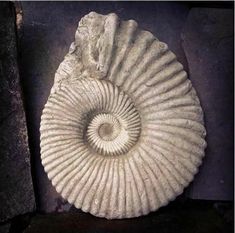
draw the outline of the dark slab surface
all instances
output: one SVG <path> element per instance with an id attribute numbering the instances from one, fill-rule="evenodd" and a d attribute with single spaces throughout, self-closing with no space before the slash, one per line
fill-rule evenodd
<path id="1" fill-rule="evenodd" d="M 136 20 L 141 28 L 151 31 L 161 40 L 166 42 L 188 72 L 187 59 L 189 63 L 190 78 L 197 90 L 203 106 L 208 134 L 207 138 L 208 146 L 203 164 L 193 182 L 182 196 L 198 199 L 209 199 L 228 200 L 232 199 L 233 175 L 233 87 L 233 71 L 232 56 L 233 52 L 232 43 L 233 38 L 232 25 L 231 4 L 211 4 L 218 9 L 209 8 L 201 15 L 200 10 L 190 10 L 191 3 L 163 2 L 22 2 L 23 18 L 23 23 L 21 27 L 20 53 L 21 75 L 25 100 L 31 152 L 33 156 L 32 163 L 33 173 L 35 180 L 38 209 L 43 212 L 53 212 L 72 211 L 71 206 L 58 195 L 45 174 L 40 160 L 39 133 L 39 128 L 41 112 L 49 94 L 53 81 L 55 72 L 74 39 L 74 34 L 80 19 L 86 14 L 92 11 L 104 14 L 115 11 L 123 20 L 130 19 Z M 184 48 L 186 52 L 187 60 L 181 45 L 182 39 L 184 40 Z M 218 8 L 223 6 L 228 9 L 224 10 Z M 210 7 L 209 3 L 202 5 Z"/>
<path id="2" fill-rule="evenodd" d="M 180 3 L 150 2 L 22 2 L 23 17 L 22 36 L 20 43 L 20 52 L 21 74 L 26 105 L 29 135 L 31 150 L 33 157 L 32 163 L 36 185 L 36 193 L 39 210 L 43 212 L 55 212 L 68 211 L 71 207 L 67 202 L 63 201 L 52 186 L 45 173 L 41 164 L 40 158 L 39 137 L 39 128 L 41 112 L 49 94 L 53 81 L 55 72 L 64 56 L 68 51 L 70 45 L 74 38 L 75 31 L 79 21 L 83 16 L 91 11 L 95 11 L 104 14 L 115 12 L 124 20 L 131 19 L 135 19 L 141 28 L 151 31 L 161 40 L 167 43 L 173 52 L 174 51 L 187 70 L 187 63 L 181 45 L 180 34 L 188 13 L 188 6 Z"/>
<path id="3" fill-rule="evenodd" d="M 37 215 L 32 218 L 31 222 L 24 232 L 25 233 L 66 233 L 76 233 L 80 232 L 85 233 L 130 233 L 154 233 L 158 232 L 165 233 L 233 233 L 233 227 L 232 204 L 222 204 L 224 207 L 223 211 L 218 211 L 218 207 L 210 202 L 195 202 L 189 202 L 177 204 L 173 203 L 166 207 L 161 209 L 157 212 L 151 214 L 147 216 L 136 219 L 114 220 L 109 220 L 97 218 L 91 215 L 83 213 L 78 214 L 76 213 L 51 214 L 45 215 Z"/>
<path id="4" fill-rule="evenodd" d="M 0 233 L 9 233 L 11 225 L 9 224 L 11 223 L 6 223 L 1 225 L 0 226 Z"/>
<path id="5" fill-rule="evenodd" d="M 0 5 L 0 85 L 0 93 L 1 97 L 0 102 L 0 222 L 4 221 L 18 215 L 33 211 L 35 208 L 35 204 L 33 186 L 31 177 L 30 156 L 28 145 L 27 132 L 25 118 L 21 96 L 21 92 L 19 80 L 19 74 L 18 70 L 17 59 L 14 10 L 13 5 L 7 2 L 1 2 Z"/>
<path id="6" fill-rule="evenodd" d="M 206 152 L 206 156 L 198 174 L 190 189 L 189 196 L 196 199 L 225 200 L 233 200 L 233 134 L 233 105 L 234 80 L 233 65 L 233 54 L 234 50 L 233 43 L 234 39 L 233 34 L 233 9 L 193 8 L 189 14 L 182 34 L 183 46 L 188 62 L 190 78 L 199 95 L 205 115 L 205 120 L 207 132 L 207 140 L 208 146 Z"/>

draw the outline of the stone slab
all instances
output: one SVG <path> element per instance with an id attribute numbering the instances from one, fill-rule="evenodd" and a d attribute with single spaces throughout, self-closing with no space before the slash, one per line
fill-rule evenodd
<path id="1" fill-rule="evenodd" d="M 10 223 L 6 223 L 2 225 L 0 225 L 0 233 L 9 233 L 10 231 L 11 224 Z"/>
<path id="2" fill-rule="evenodd" d="M 18 215 L 34 211 L 35 207 L 34 193 L 31 175 L 30 156 L 28 144 L 25 114 L 23 108 L 23 104 L 21 96 L 21 92 L 19 74 L 17 62 L 16 37 L 15 30 L 15 22 L 14 9 L 12 3 L 6 2 L 1 2 L 0 5 L 0 78 L 0 92 L 1 96 L 0 105 L 0 183 L 0 222 L 5 221 Z"/>
<path id="3" fill-rule="evenodd" d="M 189 14 L 182 34 L 183 46 L 188 62 L 190 78 L 198 93 L 205 115 L 205 120 L 207 132 L 207 141 L 208 145 L 205 158 L 201 167 L 193 183 L 188 191 L 191 198 L 198 199 L 223 200 L 233 200 L 233 118 L 233 93 L 234 89 L 233 58 L 234 47 L 233 46 L 233 9 L 193 8 Z"/>
<path id="4" fill-rule="evenodd" d="M 187 63 L 181 45 L 180 33 L 187 16 L 188 11 L 188 7 L 182 4 L 176 3 L 152 2 L 69 2 L 22 2 L 23 17 L 22 34 L 22 39 L 20 43 L 21 53 L 21 71 L 23 84 L 23 88 L 26 102 L 27 117 L 29 124 L 29 131 L 31 150 L 33 154 L 33 170 L 35 174 L 37 187 L 36 192 L 40 211 L 45 212 L 56 212 L 67 211 L 72 207 L 67 203 L 61 199 L 52 186 L 46 175 L 41 164 L 40 155 L 39 136 L 39 127 L 42 108 L 46 102 L 54 79 L 55 72 L 62 61 L 64 56 L 68 51 L 71 43 L 74 39 L 74 35 L 79 21 L 83 16 L 91 11 L 95 11 L 102 14 L 113 12 L 117 13 L 122 20 L 133 19 L 139 23 L 140 28 L 150 31 L 161 40 L 167 43 L 172 51 L 175 52 L 181 63 L 182 61 L 187 71 Z"/>
<path id="5" fill-rule="evenodd" d="M 39 2 L 22 2 L 22 8 L 24 17 L 21 32 L 22 37 L 20 42 L 21 62 L 21 70 L 29 128 L 29 137 L 33 159 L 33 172 L 36 179 L 36 192 L 39 210 L 43 212 L 61 212 L 71 210 L 71 206 L 58 195 L 48 179 L 40 162 L 39 129 L 41 112 L 49 94 L 53 81 L 55 72 L 74 38 L 74 33 L 80 18 L 91 11 L 106 14 L 110 12 L 115 12 L 124 20 L 132 18 L 136 20 L 142 28 L 150 31 L 160 39 L 168 44 L 170 48 L 176 55 L 186 70 L 188 70 L 187 59 L 190 66 L 198 61 L 197 54 L 200 49 L 203 37 L 197 34 L 188 41 L 187 47 L 198 46 L 197 50 L 188 51 L 184 42 L 187 60 L 181 45 L 181 41 L 186 36 L 185 31 L 182 38 L 180 36 L 190 9 L 190 4 L 186 3 L 149 2 L 145 3 L 135 2 Z M 215 83 L 209 73 L 213 71 L 212 67 L 209 72 L 200 71 L 202 75 L 198 76 L 198 69 L 205 70 L 209 67 L 214 66 L 214 58 L 206 51 L 214 48 L 203 44 L 204 58 L 208 63 L 201 62 L 199 66 L 190 69 L 190 77 L 197 90 L 200 97 L 205 111 L 208 131 L 208 145 L 207 153 L 204 163 L 194 181 L 184 193 L 189 197 L 199 199 L 217 199 L 224 200 L 231 199 L 232 176 L 231 147 L 231 117 L 231 105 L 231 90 L 231 74 L 226 82 L 219 80 L 215 74 Z M 228 45 L 224 47 L 223 43 L 228 44 L 225 40 L 219 47 L 218 51 L 223 53 L 218 62 L 223 64 L 219 75 L 227 77 L 232 68 L 229 51 L 233 51 Z M 185 29 L 196 30 L 207 18 L 192 24 L 187 21 Z M 225 24 L 219 28 L 231 28 L 225 19 Z M 223 22 L 212 24 L 215 29 Z M 221 96 L 226 96 L 224 100 L 218 97 L 219 92 Z M 215 98 L 219 103 L 215 108 Z M 227 127 L 220 122 L 228 122 Z M 228 59 L 227 67 L 223 66 Z M 220 119 L 219 124 L 216 115 Z M 229 138 L 225 143 L 225 138 Z M 215 9 L 206 9 L 210 11 Z M 220 152 L 216 151 L 218 147 Z M 223 7 L 222 3 L 219 7 Z M 224 9 L 216 9 L 219 11 Z"/>
<path id="6" fill-rule="evenodd" d="M 158 232 L 165 233 L 223 233 L 233 233 L 232 206 L 232 202 L 228 206 L 223 215 L 218 212 L 213 203 L 204 201 L 194 201 L 192 202 L 188 202 L 176 204 L 177 203 L 172 203 L 168 206 L 146 216 L 140 218 L 117 220 L 108 220 L 100 218 L 97 218 L 89 214 L 81 213 L 69 213 L 38 215 L 33 217 L 30 224 L 23 233 L 49 233 L 53 232 L 60 233 L 66 233 L 64 232 L 75 233 L 79 232 L 86 233 L 121 233 L 144 233 L 142 232 L 154 233 Z"/>

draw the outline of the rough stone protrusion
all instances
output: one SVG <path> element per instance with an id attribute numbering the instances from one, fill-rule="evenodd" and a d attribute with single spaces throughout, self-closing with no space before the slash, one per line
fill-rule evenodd
<path id="1" fill-rule="evenodd" d="M 35 201 L 30 168 L 30 155 L 28 145 L 27 133 L 25 117 L 21 95 L 17 62 L 16 40 L 15 27 L 15 18 L 12 4 L 3 1 L 0 5 L 0 87 L 0 92 L 1 96 L 0 107 L 0 222 L 4 221 L 18 215 L 33 211 L 35 207 Z"/>

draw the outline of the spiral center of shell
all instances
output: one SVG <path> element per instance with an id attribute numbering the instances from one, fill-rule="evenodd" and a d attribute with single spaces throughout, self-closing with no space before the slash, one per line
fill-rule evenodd
<path id="1" fill-rule="evenodd" d="M 98 130 L 99 135 L 102 139 L 106 141 L 110 141 L 116 138 L 119 132 L 119 128 L 118 130 L 117 125 L 108 123 L 105 123 L 101 125 Z"/>
<path id="2" fill-rule="evenodd" d="M 94 118 L 89 126 L 89 128 L 88 130 L 92 133 L 90 134 L 96 133 L 96 136 L 105 141 L 112 141 L 118 136 L 120 132 L 121 126 L 120 122 L 113 116 L 109 114 L 100 114 L 95 117 Z M 97 129 L 97 133 L 96 131 Z"/>
<path id="3" fill-rule="evenodd" d="M 133 130 L 130 126 L 129 122 L 126 121 L 125 117 L 118 116 L 114 116 L 113 114 L 100 113 L 93 118 L 88 126 L 87 133 L 87 138 L 89 143 L 92 148 L 96 150 L 99 154 L 106 155 L 117 155 L 126 153 L 136 142 L 138 138 L 139 134 L 139 127 L 135 129 L 137 129 L 134 133 Z M 137 115 L 139 113 L 135 110 Z"/>

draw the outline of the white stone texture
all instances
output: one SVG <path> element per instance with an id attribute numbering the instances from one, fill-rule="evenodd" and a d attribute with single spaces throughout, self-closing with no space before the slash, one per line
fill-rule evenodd
<path id="1" fill-rule="evenodd" d="M 120 21 L 116 14 L 102 15 L 92 12 L 81 19 L 72 44 L 68 53 L 55 74 L 55 81 L 41 118 L 41 155 L 42 163 L 49 178 L 61 196 L 77 207 L 96 216 L 112 219 L 119 218 L 129 218 L 144 215 L 165 205 L 183 192 L 184 188 L 191 182 L 201 163 L 206 145 L 205 138 L 206 132 L 203 120 L 203 114 L 198 97 L 182 66 L 177 60 L 175 55 L 169 50 L 167 45 L 159 41 L 149 32 L 139 29 L 135 20 Z"/>

